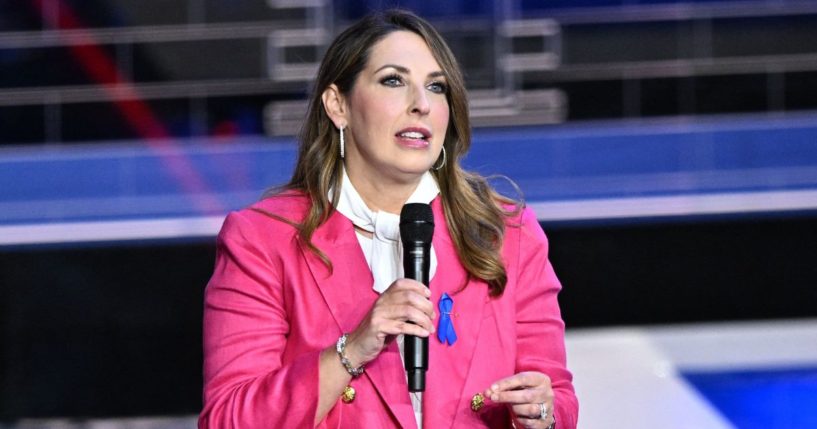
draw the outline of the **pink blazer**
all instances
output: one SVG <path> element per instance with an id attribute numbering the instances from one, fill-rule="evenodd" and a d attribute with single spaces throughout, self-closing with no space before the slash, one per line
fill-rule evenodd
<path id="1" fill-rule="evenodd" d="M 218 251 L 214 273 L 206 288 L 204 308 L 204 406 L 199 419 L 199 428 L 312 428 L 317 403 L 319 353 L 333 344 L 342 333 L 353 331 L 379 296 L 372 288 L 373 281 L 351 222 L 337 211 L 313 234 L 313 243 L 331 259 L 333 271 L 299 241 L 294 227 L 253 210 L 246 209 L 229 214 L 218 237 Z M 470 409 L 471 398 L 497 380 L 525 370 L 541 371 L 552 378 L 558 429 L 576 428 L 578 404 L 566 365 L 563 323 L 556 298 L 561 286 L 549 262 L 547 240 L 532 211 L 525 209 L 519 218 L 509 220 L 502 251 L 508 274 L 507 288 L 501 298 L 489 298 L 485 282 L 469 279 L 459 261 L 447 229 L 439 198 L 432 203 L 436 224 L 433 242 L 439 268 L 430 283 L 435 308 L 443 291 L 454 298 L 453 321 L 459 340 L 452 346 L 442 344 L 433 336 L 429 342 L 429 367 L 423 407 L 423 428 L 510 428 L 510 413 L 505 405 L 487 403 L 478 413 Z M 339 400 L 321 424 L 321 428 L 417 428 L 397 344 L 393 342 L 351 384 L 357 391 L 356 399 L 348 405 Z M 294 220 L 301 220 L 309 202 L 301 194 L 268 198 L 253 207 Z"/>

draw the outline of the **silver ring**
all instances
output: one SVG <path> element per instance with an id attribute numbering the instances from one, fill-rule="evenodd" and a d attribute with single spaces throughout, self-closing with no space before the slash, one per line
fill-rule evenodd
<path id="1" fill-rule="evenodd" d="M 544 402 L 539 404 L 540 408 L 540 413 L 539 418 L 542 420 L 546 420 L 547 418 L 548 412 L 546 404 Z"/>

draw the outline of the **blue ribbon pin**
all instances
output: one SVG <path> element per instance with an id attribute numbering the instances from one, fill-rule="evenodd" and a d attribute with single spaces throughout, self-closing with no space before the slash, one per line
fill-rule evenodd
<path id="1" fill-rule="evenodd" d="M 451 317 L 453 306 L 453 299 L 444 292 L 439 301 L 438 305 L 440 312 L 440 317 L 438 325 L 437 336 L 440 342 L 452 345 L 456 342 L 457 338 Z"/>

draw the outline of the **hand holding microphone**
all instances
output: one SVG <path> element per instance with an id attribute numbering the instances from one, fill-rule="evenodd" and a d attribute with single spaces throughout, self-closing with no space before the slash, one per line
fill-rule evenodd
<path id="1" fill-rule="evenodd" d="M 377 300 L 373 307 L 357 328 L 348 336 L 346 354 L 353 367 L 364 365 L 377 357 L 385 347 L 387 336 L 404 335 L 404 360 L 407 373 L 409 390 L 413 392 L 423 391 L 425 387 L 425 376 L 428 366 L 428 337 L 436 332 L 432 321 L 436 316 L 428 288 L 430 264 L 430 247 L 433 234 L 433 214 L 429 205 L 417 203 L 405 204 L 401 213 L 400 231 L 403 244 L 403 264 L 405 278 L 396 280 Z"/>

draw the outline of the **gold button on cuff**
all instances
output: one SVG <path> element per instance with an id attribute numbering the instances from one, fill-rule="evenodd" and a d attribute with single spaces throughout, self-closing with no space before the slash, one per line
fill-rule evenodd
<path id="1" fill-rule="evenodd" d="M 352 387 L 347 385 L 344 389 L 342 393 L 341 398 L 344 403 L 350 403 L 354 401 L 356 394 L 356 390 Z"/>
<path id="2" fill-rule="evenodd" d="M 471 402 L 471 409 L 475 412 L 477 412 L 483 407 L 484 403 L 484 397 L 481 393 L 477 393 L 472 397 Z"/>

